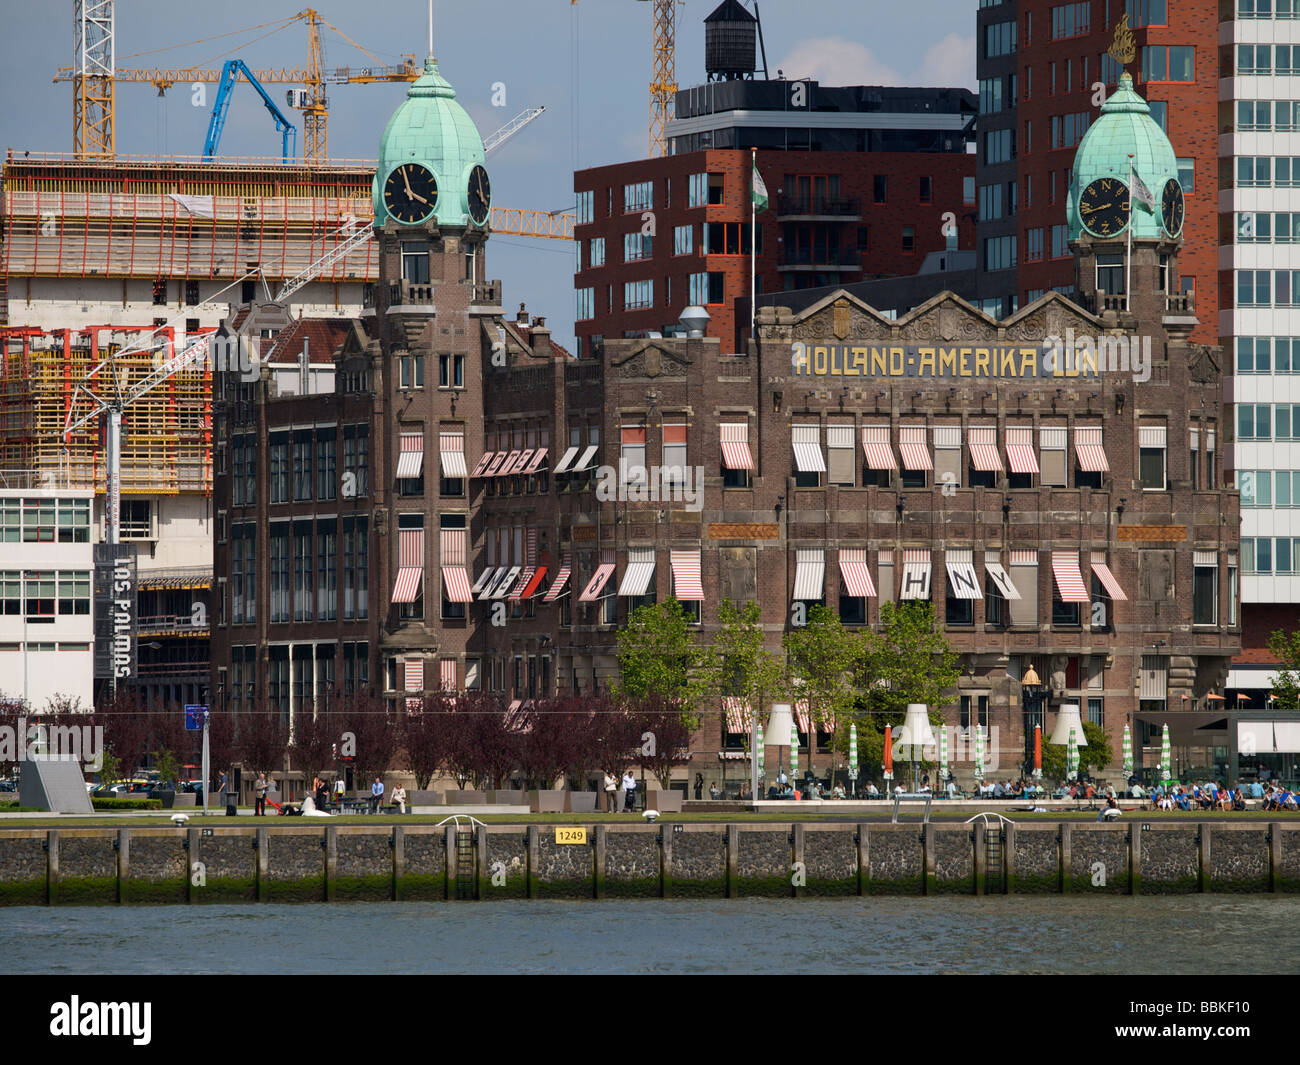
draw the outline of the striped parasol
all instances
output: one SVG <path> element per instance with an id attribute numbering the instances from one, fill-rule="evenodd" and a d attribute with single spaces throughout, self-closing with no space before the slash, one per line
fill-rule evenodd
<path id="1" fill-rule="evenodd" d="M 1130 727 L 1127 723 L 1124 727 L 1122 748 L 1123 766 L 1123 774 L 1126 783 L 1133 774 L 1134 765 L 1133 760 L 1132 741 Z"/>
<path id="2" fill-rule="evenodd" d="M 1067 748 L 1067 777 L 1072 780 L 1076 778 L 1079 764 L 1079 759 L 1077 739 L 1075 730 L 1071 728 L 1068 733 Z"/>
<path id="3" fill-rule="evenodd" d="M 756 757 L 757 771 L 760 778 L 764 776 L 765 766 L 765 741 L 762 721 L 757 723 L 757 742 Z"/>
<path id="4" fill-rule="evenodd" d="M 796 780 L 798 772 L 799 746 L 799 737 L 797 725 L 792 723 L 791 739 L 790 768 L 790 778 L 793 783 Z"/>
<path id="5" fill-rule="evenodd" d="M 849 770 L 852 777 L 856 778 L 858 770 L 858 750 L 856 724 L 851 724 L 849 738 L 849 754 L 848 758 L 849 766 Z"/>
<path id="6" fill-rule="evenodd" d="M 974 775 L 977 781 L 982 781 L 984 776 L 984 752 L 982 728 L 976 724 L 975 730 L 975 749 L 974 760 L 975 764 Z"/>
<path id="7" fill-rule="evenodd" d="M 1159 777 L 1162 783 L 1167 784 L 1171 782 L 1172 776 L 1172 756 L 1169 730 L 1167 723 L 1163 728 Z"/>
<path id="8" fill-rule="evenodd" d="M 947 779 L 948 773 L 948 760 L 947 737 L 946 725 L 941 725 L 938 730 L 939 734 L 939 779 L 943 780 Z"/>

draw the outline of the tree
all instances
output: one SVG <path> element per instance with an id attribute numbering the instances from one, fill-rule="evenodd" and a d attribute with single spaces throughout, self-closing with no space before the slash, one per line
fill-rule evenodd
<path id="1" fill-rule="evenodd" d="M 288 722 L 274 706 L 263 700 L 256 703 L 250 712 L 240 715 L 238 723 L 237 744 L 238 758 L 251 772 L 270 774 L 278 768 L 282 768 L 288 741 Z"/>
<path id="2" fill-rule="evenodd" d="M 859 726 L 859 751 L 862 764 L 870 767 L 883 761 L 883 733 L 885 726 L 901 726 L 908 704 L 926 704 L 931 725 L 943 726 L 942 707 L 960 678 L 960 656 L 937 624 L 931 602 L 911 600 L 896 604 L 888 601 L 880 603 L 881 631 L 867 635 L 865 655 L 861 658 L 857 675 L 861 696 L 861 713 L 856 716 Z M 837 737 L 838 745 L 845 746 L 848 739 L 843 735 Z"/>
<path id="3" fill-rule="evenodd" d="M 1269 648 L 1279 664 L 1272 687 L 1276 707 L 1280 709 L 1300 709 L 1300 628 L 1288 634 L 1280 629 L 1272 633 L 1268 641 Z"/>
<path id="4" fill-rule="evenodd" d="M 654 695 L 675 704 L 692 727 L 698 727 L 698 714 L 694 706 L 702 688 L 696 672 L 703 659 L 703 653 L 692 630 L 690 621 L 677 598 L 669 597 L 665 602 L 638 607 L 617 637 L 620 677 L 616 689 L 617 696 L 634 699 Z"/>
<path id="5" fill-rule="evenodd" d="M 447 763 L 452 751 L 456 697 L 440 692 L 426 694 L 420 710 L 408 712 L 403 728 L 402 741 L 408 767 L 415 776 L 419 788 L 428 789 L 436 775 Z"/>
<path id="6" fill-rule="evenodd" d="M 1100 726 L 1091 722 L 1083 722 L 1083 732 L 1088 746 L 1079 748 L 1080 773 L 1090 768 L 1097 771 L 1104 770 L 1112 761 L 1111 735 Z M 1042 765 L 1044 778 L 1064 781 L 1067 776 L 1068 745 L 1047 743 L 1045 735 L 1042 747 Z"/>
<path id="7" fill-rule="evenodd" d="M 150 741 L 151 732 L 150 715 L 145 709 L 138 695 L 120 689 L 112 700 L 104 699 L 96 709 L 94 724 L 103 727 L 104 747 L 113 753 L 125 773 L 132 774 L 141 765 L 154 745 Z"/>
<path id="8" fill-rule="evenodd" d="M 844 628 L 837 614 L 818 604 L 810 608 L 806 625 L 788 630 L 783 640 L 787 658 L 788 688 L 794 699 L 807 701 L 811 721 L 821 724 L 834 720 L 838 724 L 850 717 L 858 698 L 854 678 L 864 650 L 863 637 Z M 789 744 L 789 737 L 764 737 L 768 744 Z"/>
<path id="9" fill-rule="evenodd" d="M 761 718 L 765 707 L 772 701 L 785 695 L 788 687 L 781 657 L 766 649 L 759 605 L 752 601 L 740 607 L 725 599 L 718 608 L 719 626 L 705 652 L 699 674 L 702 689 L 709 697 L 719 699 L 736 698 Z M 745 749 L 749 750 L 751 733 L 745 733 Z"/>
<path id="10" fill-rule="evenodd" d="M 479 692 L 472 692 L 459 699 L 449 710 L 444 725 L 445 752 L 442 759 L 442 767 L 451 772 L 456 779 L 459 788 L 464 789 L 467 783 L 478 781 L 482 775 L 477 718 L 480 713 L 489 712 L 499 716 L 501 712 L 500 702 L 495 697 Z"/>
<path id="11" fill-rule="evenodd" d="M 355 780 L 358 786 L 374 777 L 379 777 L 391 767 L 401 740 L 401 722 L 390 715 L 384 701 L 377 697 L 359 693 L 350 697 L 342 713 L 343 734 L 351 733 L 351 737 L 341 736 L 340 752 L 343 753 L 343 743 L 350 742 L 354 745 Z"/>
<path id="12" fill-rule="evenodd" d="M 308 782 L 316 778 L 326 769 L 335 765 L 338 749 L 344 729 L 341 714 L 335 709 L 316 709 L 314 713 L 308 708 L 301 708 L 295 720 L 294 741 L 290 750 L 293 767 L 303 774 L 304 781 Z"/>

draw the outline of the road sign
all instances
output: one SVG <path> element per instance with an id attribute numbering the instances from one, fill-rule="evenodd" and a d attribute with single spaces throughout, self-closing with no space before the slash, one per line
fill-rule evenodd
<path id="1" fill-rule="evenodd" d="M 184 709 L 185 713 L 185 730 L 190 731 L 202 731 L 204 717 L 209 709 L 207 705 L 186 705 Z"/>

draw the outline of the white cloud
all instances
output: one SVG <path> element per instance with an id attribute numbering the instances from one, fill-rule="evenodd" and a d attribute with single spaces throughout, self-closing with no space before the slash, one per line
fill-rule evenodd
<path id="1" fill-rule="evenodd" d="M 860 44 L 836 38 L 813 38 L 800 43 L 776 66 L 790 79 L 811 78 L 829 86 L 850 85 L 892 85 L 901 83 L 901 76 L 896 70 L 880 61 L 869 48 Z"/>
<path id="2" fill-rule="evenodd" d="M 975 39 L 951 32 L 929 48 L 918 67 L 907 75 L 877 58 L 871 49 L 862 44 L 835 38 L 812 38 L 799 43 L 776 65 L 789 79 L 812 78 L 827 86 L 859 85 L 957 87 L 975 88 Z"/>

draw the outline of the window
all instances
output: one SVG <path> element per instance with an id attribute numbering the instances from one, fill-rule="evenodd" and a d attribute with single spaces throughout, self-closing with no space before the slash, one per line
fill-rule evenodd
<path id="1" fill-rule="evenodd" d="M 693 239 L 694 229 L 693 225 L 683 225 L 674 227 L 674 255 L 688 255 L 693 253 Z"/>
<path id="2" fill-rule="evenodd" d="M 124 540 L 146 540 L 154 538 L 152 527 L 152 502 L 148 500 L 122 500 L 120 506 L 120 538 Z"/>
<path id="3" fill-rule="evenodd" d="M 1217 600 L 1218 580 L 1217 557 L 1215 551 L 1194 551 L 1193 607 L 1193 623 L 1200 625 L 1217 625 Z"/>
<path id="4" fill-rule="evenodd" d="M 653 280 L 646 280 L 625 282 L 623 287 L 624 293 L 624 309 L 628 310 L 654 307 Z"/>
<path id="5" fill-rule="evenodd" d="M 885 203 L 887 199 L 887 175 L 878 174 L 873 176 L 873 201 L 876 203 Z"/>
<path id="6" fill-rule="evenodd" d="M 689 275 L 689 298 L 692 305 L 711 305 L 723 303 L 725 298 L 724 277 L 723 272 L 710 272 Z"/>
<path id="7" fill-rule="evenodd" d="M 974 204 L 976 200 L 976 178 L 972 176 L 967 176 L 963 178 L 963 203 L 967 205 Z"/>
<path id="8" fill-rule="evenodd" d="M 1162 426 L 1139 426 L 1139 474 L 1140 486 L 1145 490 L 1163 491 L 1167 489 L 1166 478 L 1166 428 Z"/>
<path id="9" fill-rule="evenodd" d="M 368 461 L 369 425 L 359 424 L 344 427 L 343 445 L 344 463 L 344 490 L 342 494 L 344 498 L 364 498 L 368 493 Z"/>
<path id="10" fill-rule="evenodd" d="M 1039 261 L 1043 259 L 1044 252 L 1043 227 L 1035 227 L 1026 230 L 1026 261 Z"/>
<path id="11" fill-rule="evenodd" d="M 296 430 L 292 436 L 292 479 L 293 501 L 311 500 L 312 496 L 312 462 L 313 434 L 311 430 Z"/>
<path id="12" fill-rule="evenodd" d="M 991 165 L 1008 162 L 1015 157 L 1014 142 L 1014 131 L 1010 129 L 990 130 L 984 133 L 984 163 Z"/>
<path id="13" fill-rule="evenodd" d="M 401 264 L 403 280 L 411 284 L 428 284 L 430 279 L 429 264 L 429 249 L 427 241 L 403 241 L 401 245 Z"/>
<path id="14" fill-rule="evenodd" d="M 1145 46 L 1142 50 L 1142 78 L 1144 82 L 1161 81 L 1190 83 L 1195 81 L 1194 72 L 1194 48 L 1187 46 L 1165 46 Z"/>
<path id="15" fill-rule="evenodd" d="M 653 181 L 648 181 L 623 185 L 623 213 L 641 212 L 653 209 Z"/>
<path id="16" fill-rule="evenodd" d="M 746 223 L 710 223 L 705 224 L 703 228 L 703 254 L 708 255 L 749 255 L 751 250 L 750 241 L 750 226 Z M 757 230 L 758 238 L 758 253 L 763 253 L 761 225 Z"/>
<path id="17" fill-rule="evenodd" d="M 89 543 L 90 511 L 90 500 L 76 500 L 60 499 L 57 504 L 58 518 L 57 540 L 61 543 Z"/>
<path id="18" fill-rule="evenodd" d="M 1051 8 L 1052 25 L 1051 30 L 1051 40 L 1087 35 L 1090 31 L 1090 0 L 1079 0 L 1081 1 Z"/>
<path id="19" fill-rule="evenodd" d="M 1238 422 L 1238 440 L 1272 440 L 1272 410 L 1270 404 L 1258 404 L 1240 403 L 1236 405 Z"/>
<path id="20" fill-rule="evenodd" d="M 985 30 L 985 58 L 1011 54 L 1016 51 L 1017 24 L 1014 20 L 986 25 Z"/>
<path id="21" fill-rule="evenodd" d="M 152 288 L 152 301 L 154 305 L 165 305 L 167 302 L 167 282 L 165 278 L 158 278 L 154 280 Z"/>
<path id="22" fill-rule="evenodd" d="M 606 261 L 605 254 L 605 239 L 602 237 L 598 238 L 592 238 L 589 243 L 589 257 L 588 268 L 594 268 L 604 266 Z"/>
<path id="23" fill-rule="evenodd" d="M 1091 116 L 1089 112 L 1088 111 L 1051 117 L 1049 144 L 1050 149 L 1071 148 L 1080 142 L 1090 126 Z"/>
<path id="24" fill-rule="evenodd" d="M 652 257 L 653 253 L 653 238 L 648 235 L 638 232 L 624 234 L 623 242 L 623 256 L 625 262 L 637 261 Z"/>
<path id="25" fill-rule="evenodd" d="M 644 424 L 622 424 L 620 431 L 620 478 L 627 484 L 644 484 L 647 478 L 646 459 L 646 428 Z"/>
<path id="26" fill-rule="evenodd" d="M 933 202 L 933 187 L 931 175 L 921 175 L 919 178 L 918 198 L 920 203 L 929 203 Z M 1011 97 L 1014 98 L 1014 92 Z"/>
<path id="27" fill-rule="evenodd" d="M 696 207 L 705 206 L 708 201 L 708 175 L 704 173 L 690 175 L 688 179 L 688 207 Z"/>
<path id="28" fill-rule="evenodd" d="M 312 522 L 293 522 L 293 566 L 294 572 L 293 615 L 294 621 L 309 621 L 313 619 L 313 581 L 314 573 L 312 553 L 313 528 Z"/>
<path id="29" fill-rule="evenodd" d="M 594 191 L 588 190 L 577 193 L 576 225 L 591 224 L 594 220 Z"/>
<path id="30" fill-rule="evenodd" d="M 290 593 L 290 527 L 288 523 L 273 523 L 270 527 L 269 543 L 270 547 L 270 621 L 275 624 L 289 621 Z"/>
<path id="31" fill-rule="evenodd" d="M 335 427 L 316 429 L 316 452 L 317 498 L 322 501 L 330 501 L 336 499 L 337 467 L 337 431 Z"/>
<path id="32" fill-rule="evenodd" d="M 979 80 L 980 102 L 980 114 L 996 113 L 1003 109 L 1003 79 L 999 77 Z"/>
<path id="33" fill-rule="evenodd" d="M 290 489 L 289 474 L 291 439 L 289 433 L 273 433 L 268 437 L 270 503 L 288 502 Z"/>
<path id="34" fill-rule="evenodd" d="M 724 202 L 724 186 L 723 175 L 720 173 L 708 173 L 708 180 L 707 201 L 709 205 L 722 205 Z"/>
<path id="35" fill-rule="evenodd" d="M 407 355 L 399 357 L 399 389 L 420 389 L 424 387 L 424 357 L 419 355 Z"/>
<path id="36" fill-rule="evenodd" d="M 63 615 L 89 615 L 91 602 L 90 575 L 88 571 L 57 571 L 58 614 Z"/>
<path id="37" fill-rule="evenodd" d="M 979 221 L 986 221 L 1001 218 L 1003 213 L 1002 184 L 979 186 Z"/>
<path id="38" fill-rule="evenodd" d="M 589 287 L 575 290 L 576 306 L 575 314 L 576 320 L 588 320 L 594 317 L 594 288 Z"/>
<path id="39" fill-rule="evenodd" d="M 911 253 L 916 250 L 915 233 L 915 227 L 911 225 L 906 225 L 902 227 L 901 250 L 905 253 Z"/>
<path id="40" fill-rule="evenodd" d="M 1016 253 L 1017 238 L 1014 234 L 1000 237 L 984 238 L 984 269 L 988 271 L 998 270 L 1011 268 L 1017 266 Z"/>

